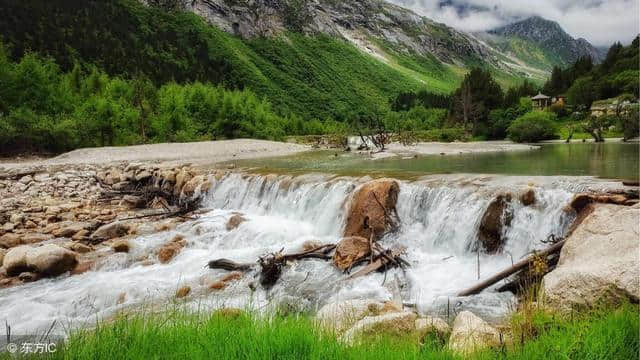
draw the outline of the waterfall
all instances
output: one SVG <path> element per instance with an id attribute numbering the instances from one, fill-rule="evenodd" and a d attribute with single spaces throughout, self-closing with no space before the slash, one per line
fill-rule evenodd
<path id="1" fill-rule="evenodd" d="M 225 271 L 205 269 L 204 265 L 211 259 L 226 258 L 241 262 L 254 262 L 260 255 L 281 250 L 298 252 L 305 242 L 334 243 L 340 239 L 351 193 L 370 178 L 359 179 L 321 175 L 284 176 L 231 173 L 218 180 L 203 201 L 204 213 L 196 220 L 187 221 L 171 231 L 141 235 L 131 240 L 133 250 L 128 254 L 111 254 L 100 258 L 94 270 L 83 274 L 49 279 L 1 290 L 3 305 L 0 309 L 0 319 L 6 319 L 16 334 L 49 328 L 54 318 L 65 327 L 82 325 L 111 315 L 117 310 L 142 304 L 167 302 L 179 287 L 186 284 L 192 288 L 193 306 L 212 308 L 226 306 L 265 308 L 269 303 L 285 304 L 300 310 L 311 310 L 333 300 L 362 297 L 385 300 L 397 295 L 394 289 L 400 282 L 402 301 L 415 303 L 420 311 L 429 312 L 458 291 L 475 283 L 478 276 L 478 257 L 474 251 L 478 226 L 489 203 L 499 194 L 509 191 L 515 194 L 511 206 L 513 221 L 503 234 L 506 240 L 503 252 L 494 255 L 480 254 L 480 277 L 486 277 L 518 260 L 532 251 L 546 246 L 542 241 L 552 234 L 562 237 L 574 217 L 563 210 L 573 193 L 565 188 L 553 186 L 535 187 L 536 203 L 526 208 L 516 198 L 528 185 L 492 183 L 401 181 L 397 209 L 401 224 L 399 231 L 380 239 L 384 248 L 399 244 L 407 247 L 406 259 L 413 265 L 404 272 L 398 269 L 383 274 L 377 273 L 350 281 L 329 263 L 319 260 L 305 260 L 290 264 L 275 287 L 269 291 L 252 291 L 248 285 L 257 280 L 251 275 L 221 292 L 208 292 L 207 284 L 223 275 Z M 156 249 L 178 233 L 187 238 L 187 246 L 168 264 L 144 264 L 143 260 L 154 259 Z M 501 297 L 485 294 L 473 299 L 485 299 L 475 306 L 493 308 L 505 305 Z M 227 229 L 227 221 L 238 212 L 247 220 L 234 229 Z"/>

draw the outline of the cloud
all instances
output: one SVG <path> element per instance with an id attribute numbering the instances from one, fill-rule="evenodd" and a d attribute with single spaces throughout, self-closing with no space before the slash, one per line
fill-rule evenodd
<path id="1" fill-rule="evenodd" d="M 631 42 L 640 31 L 640 0 L 485 0 L 387 0 L 393 3 L 409 8 L 436 21 L 441 22 L 458 29 L 469 32 L 484 31 L 535 15 L 558 22 L 569 34 L 576 38 L 584 38 L 597 46 L 607 46 L 616 41 L 627 43 Z"/>

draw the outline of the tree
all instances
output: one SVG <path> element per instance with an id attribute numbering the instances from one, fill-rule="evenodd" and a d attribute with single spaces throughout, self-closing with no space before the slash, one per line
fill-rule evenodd
<path id="1" fill-rule="evenodd" d="M 456 97 L 456 104 L 455 111 L 458 118 L 462 121 L 462 125 L 465 130 L 469 129 L 467 124 L 471 123 L 472 125 L 471 133 L 474 133 L 479 119 L 484 115 L 484 107 L 481 102 L 474 101 L 471 85 L 463 82 L 462 86 Z"/>
<path id="2" fill-rule="evenodd" d="M 546 140 L 555 138 L 555 126 L 554 122 L 556 118 L 555 114 L 549 112 L 539 111 L 531 111 L 516 119 L 508 128 L 508 135 L 510 139 L 516 142 L 536 142 L 542 140 Z"/>
<path id="3" fill-rule="evenodd" d="M 605 142 L 603 132 L 610 126 L 615 122 L 615 117 L 607 115 L 601 116 L 589 116 L 583 126 L 586 132 L 592 136 L 596 142 Z"/>
<path id="4" fill-rule="evenodd" d="M 489 71 L 478 68 L 474 68 L 465 77 L 460 87 L 456 91 L 454 97 L 454 113 L 459 122 L 466 128 L 470 122 L 472 125 L 471 133 L 476 134 L 479 132 L 480 126 L 486 127 L 486 123 L 489 111 L 501 107 L 503 103 L 503 93 L 501 88 L 492 77 Z"/>
<path id="5" fill-rule="evenodd" d="M 592 79 L 589 77 L 584 77 L 576 80 L 571 87 L 567 90 L 567 98 L 569 102 L 578 108 L 589 109 L 596 97 L 594 85 Z"/>
<path id="6" fill-rule="evenodd" d="M 150 80 L 145 75 L 140 75 L 133 80 L 133 95 L 132 100 L 133 106 L 139 110 L 139 130 L 143 143 L 147 142 L 146 130 L 148 126 L 148 120 L 150 115 L 153 111 L 153 104 L 155 100 L 155 88 Z"/>

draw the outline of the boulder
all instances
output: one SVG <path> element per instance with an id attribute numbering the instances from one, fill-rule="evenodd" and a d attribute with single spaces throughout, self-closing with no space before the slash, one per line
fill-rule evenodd
<path id="1" fill-rule="evenodd" d="M 144 198 L 140 196 L 129 195 L 125 195 L 122 199 L 122 204 L 131 208 L 143 208 L 146 206 L 146 202 Z"/>
<path id="2" fill-rule="evenodd" d="M 7 250 L 3 249 L 0 248 L 0 267 L 4 266 L 3 265 L 4 258 L 6 254 Z"/>
<path id="3" fill-rule="evenodd" d="M 388 334 L 401 335 L 409 333 L 415 329 L 415 322 L 417 315 L 412 312 L 399 312 L 397 313 L 392 313 L 376 316 L 367 316 L 357 322 L 342 336 L 342 340 L 348 343 L 352 343 L 359 336 L 374 333 L 384 333 Z"/>
<path id="4" fill-rule="evenodd" d="M 156 253 L 160 262 L 164 264 L 170 262 L 180 251 L 186 244 L 185 238 L 180 235 L 176 235 L 172 240 L 166 243 L 159 248 Z"/>
<path id="5" fill-rule="evenodd" d="M 33 272 L 23 272 L 18 275 L 18 279 L 24 283 L 33 282 L 38 280 L 42 277 L 38 274 Z"/>
<path id="6" fill-rule="evenodd" d="M 561 252 L 557 267 L 543 278 L 544 296 L 549 305 L 561 310 L 569 310 L 575 307 L 595 305 L 599 302 L 619 298 L 626 298 L 636 301 L 640 300 L 640 289 L 638 281 L 640 277 L 640 266 L 638 255 L 640 248 L 640 206 L 631 207 L 614 205 L 596 204 L 592 212 L 582 221 L 568 238 Z"/>
<path id="7" fill-rule="evenodd" d="M 124 236 L 128 233 L 131 227 L 131 224 L 124 222 L 116 221 L 111 223 L 104 225 L 98 228 L 91 236 L 92 238 L 97 240 L 100 239 L 104 240 L 107 239 L 111 239 Z"/>
<path id="8" fill-rule="evenodd" d="M 22 236 L 21 243 L 24 244 L 33 244 L 38 243 L 52 239 L 51 235 L 36 233 L 30 233 Z"/>
<path id="9" fill-rule="evenodd" d="M 323 326 L 341 332 L 346 330 L 359 320 L 368 315 L 379 315 L 379 309 L 384 308 L 384 303 L 378 301 L 366 299 L 354 299 L 343 301 L 330 303 L 322 307 L 316 314 L 316 320 Z"/>
<path id="10" fill-rule="evenodd" d="M 482 218 L 478 232 L 478 238 L 483 249 L 489 253 L 495 253 L 502 250 L 505 241 L 503 234 L 506 227 L 510 226 L 513 218 L 513 213 L 510 204 L 512 198 L 511 194 L 501 194 L 496 197 L 489 205 Z"/>
<path id="11" fill-rule="evenodd" d="M 415 324 L 416 330 L 424 334 L 434 332 L 443 337 L 451 332 L 451 329 L 447 322 L 440 318 L 428 316 L 427 317 L 421 318 L 416 319 Z"/>
<path id="12" fill-rule="evenodd" d="M 119 239 L 114 242 L 111 247 L 115 252 L 122 253 L 128 253 L 130 249 L 130 245 L 127 239 Z"/>
<path id="13" fill-rule="evenodd" d="M 368 239 L 355 236 L 342 239 L 337 245 L 334 253 L 333 262 L 338 269 L 344 271 L 348 269 L 357 261 L 370 254 L 371 251 Z"/>
<path id="14" fill-rule="evenodd" d="M 173 194 L 176 196 L 180 195 L 185 184 L 190 181 L 193 176 L 192 175 L 186 168 L 181 169 L 176 175 L 176 183 L 175 185 Z"/>
<path id="15" fill-rule="evenodd" d="M 23 272 L 33 270 L 27 265 L 27 261 L 26 257 L 27 253 L 32 247 L 24 245 L 10 249 L 5 255 L 3 261 L 3 266 L 8 276 L 16 276 Z"/>
<path id="16" fill-rule="evenodd" d="M 235 229 L 241 225 L 242 223 L 246 221 L 246 217 L 245 219 L 242 214 L 234 214 L 228 221 L 226 225 L 226 227 L 227 231 L 231 231 Z"/>
<path id="17" fill-rule="evenodd" d="M 521 203 L 525 206 L 529 206 L 534 205 L 536 201 L 536 197 L 534 189 L 530 188 L 518 196 Z"/>
<path id="18" fill-rule="evenodd" d="M 196 191 L 205 181 L 205 177 L 203 175 L 199 175 L 194 177 L 187 182 L 185 184 L 182 189 L 182 194 L 185 196 L 190 197 L 194 195 Z"/>
<path id="19" fill-rule="evenodd" d="M 498 331 L 483 320 L 478 317 L 471 312 L 467 311 L 463 311 L 459 313 L 454 321 L 453 326 L 449 340 L 449 349 L 459 353 L 466 354 L 492 346 L 500 345 L 500 335 Z"/>
<path id="20" fill-rule="evenodd" d="M 351 199 L 344 233 L 345 237 L 357 236 L 369 239 L 373 233 L 375 238 L 379 238 L 387 231 L 395 226 L 394 219 L 396 212 L 396 204 L 400 188 L 398 183 L 394 180 L 388 179 L 377 179 L 364 184 L 357 190 Z"/>
<path id="21" fill-rule="evenodd" d="M 77 233 L 87 228 L 88 224 L 79 223 L 75 223 L 77 224 L 74 224 L 62 227 L 51 232 L 56 237 L 60 237 L 71 238 Z"/>
<path id="22" fill-rule="evenodd" d="M 28 267 L 41 275 L 48 276 L 56 276 L 73 269 L 77 263 L 76 254 L 69 250 L 54 244 L 48 244 L 43 246 L 28 249 L 26 253 L 26 262 Z"/>

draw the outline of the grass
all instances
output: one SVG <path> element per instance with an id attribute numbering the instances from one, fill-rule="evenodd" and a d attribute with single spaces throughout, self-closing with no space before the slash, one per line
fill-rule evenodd
<path id="1" fill-rule="evenodd" d="M 580 122 L 575 122 L 571 123 L 567 122 L 558 123 L 557 134 L 561 140 L 566 140 L 570 133 L 570 127 L 578 128 L 582 127 Z M 623 138 L 623 133 L 617 129 L 611 130 L 606 130 L 603 134 L 604 138 Z M 593 138 L 589 133 L 578 131 L 573 133 L 572 140 L 580 140 L 584 139 L 588 140 Z"/>
<path id="2" fill-rule="evenodd" d="M 165 313 L 120 315 L 114 320 L 99 324 L 95 329 L 78 331 L 72 335 L 64 348 L 48 357 L 52 359 L 229 359 L 463 359 L 447 350 L 446 341 L 433 334 L 409 334 L 404 336 L 380 334 L 373 338 L 365 338 L 350 347 L 339 341 L 336 334 L 318 328 L 307 315 L 274 316 L 267 319 L 255 317 L 241 311 L 219 311 L 212 314 L 195 314 L 176 310 Z M 556 315 L 538 309 L 527 313 L 516 313 L 511 322 L 515 340 L 504 349 L 490 349 L 463 358 L 475 359 L 564 359 L 637 359 L 639 348 L 640 315 L 637 305 L 624 304 L 614 308 L 596 310 L 564 316 Z M 528 336 L 522 338 L 519 331 L 526 327 Z M 6 352 L 0 358 L 9 358 Z"/>

